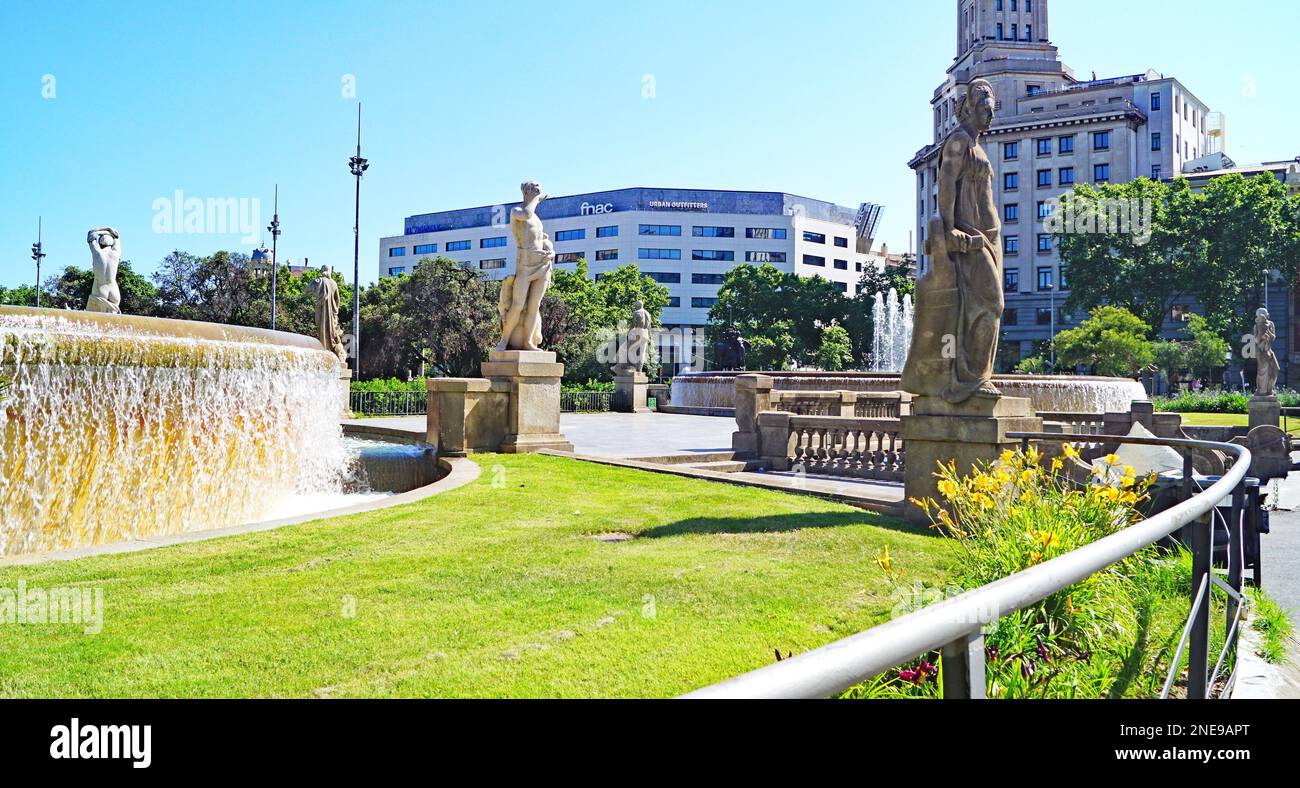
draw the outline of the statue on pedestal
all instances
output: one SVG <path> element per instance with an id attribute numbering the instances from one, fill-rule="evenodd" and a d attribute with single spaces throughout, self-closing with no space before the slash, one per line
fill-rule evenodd
<path id="1" fill-rule="evenodd" d="M 719 370 L 745 370 L 747 356 L 750 345 L 735 327 L 728 327 L 714 344 L 714 363 Z"/>
<path id="2" fill-rule="evenodd" d="M 502 338 L 497 351 L 516 350 L 539 351 L 542 340 L 540 312 L 541 300 L 550 284 L 555 254 L 551 241 L 544 231 L 542 223 L 536 212 L 538 205 L 547 198 L 538 183 L 529 181 L 521 185 L 523 200 L 521 205 L 511 209 L 511 227 L 516 245 L 516 271 L 502 282 L 499 304 Z"/>
<path id="3" fill-rule="evenodd" d="M 613 368 L 614 372 L 621 375 L 628 375 L 643 371 L 650 339 L 651 316 L 645 308 L 643 301 L 637 301 L 631 316 L 631 325 L 626 336 L 625 354 Z"/>
<path id="4" fill-rule="evenodd" d="M 924 251 L 931 257 L 931 271 L 918 282 L 912 345 L 902 377 L 902 389 L 915 395 L 941 397 L 950 404 L 960 404 L 974 397 L 992 399 L 1002 396 L 991 380 L 1004 304 L 1002 277 L 1003 252 L 1000 221 L 993 190 L 993 165 L 980 145 L 980 136 L 991 128 L 996 104 L 992 85 L 984 79 L 972 80 L 956 111 L 961 124 L 944 142 L 938 159 L 938 218 L 930 222 Z"/>
<path id="5" fill-rule="evenodd" d="M 1257 311 L 1253 335 L 1253 341 L 1257 362 L 1257 372 L 1255 396 L 1259 398 L 1274 397 L 1280 370 L 1280 365 L 1272 346 L 1277 337 L 1275 325 L 1270 319 L 1269 311 L 1265 308 L 1261 308 Z"/>
<path id="6" fill-rule="evenodd" d="M 340 301 L 339 288 L 333 277 L 332 266 L 321 266 L 321 274 L 311 285 L 316 301 L 315 321 L 316 337 L 326 350 L 338 356 L 341 364 L 346 365 L 347 359 L 346 350 L 343 343 L 343 336 L 338 316 Z"/>
<path id="7" fill-rule="evenodd" d="M 93 285 L 84 311 L 120 314 L 121 295 L 116 280 L 121 257 L 121 246 L 119 233 L 115 229 L 104 227 L 89 231 L 87 241 L 92 257 L 92 266 L 94 277 Z"/>

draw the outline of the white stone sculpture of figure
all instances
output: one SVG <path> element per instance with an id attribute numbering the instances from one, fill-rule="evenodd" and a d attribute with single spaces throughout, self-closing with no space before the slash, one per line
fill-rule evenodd
<path id="1" fill-rule="evenodd" d="M 1280 365 L 1272 346 L 1277 337 L 1275 327 L 1266 308 L 1260 308 L 1257 313 L 1254 329 L 1254 342 L 1257 364 L 1256 397 L 1270 397 L 1275 395 L 1275 389 L 1280 370 Z"/>
<path id="2" fill-rule="evenodd" d="M 637 301 L 633 310 L 631 326 L 627 334 L 626 355 L 615 367 L 615 372 L 638 372 L 643 370 L 646 360 L 646 355 L 650 340 L 651 315 L 645 310 L 643 301 Z"/>
<path id="3" fill-rule="evenodd" d="M 92 289 L 85 308 L 86 311 L 119 314 L 121 298 L 120 291 L 116 281 L 121 257 L 121 246 L 119 233 L 115 229 L 105 227 L 91 230 L 88 234 L 87 242 L 91 252 L 94 278 Z"/>
<path id="4" fill-rule="evenodd" d="M 312 286 L 316 301 L 316 336 L 325 349 L 338 356 L 340 363 L 346 365 L 347 357 L 338 316 L 340 301 L 339 288 L 333 277 L 333 270 L 329 265 L 320 267 L 321 274 L 315 281 Z"/>
<path id="5" fill-rule="evenodd" d="M 499 305 L 502 335 L 498 350 L 539 351 L 542 337 L 540 323 L 540 306 L 542 298 L 550 284 L 555 254 L 553 246 L 536 212 L 538 205 L 547 198 L 538 183 L 529 181 L 520 185 L 523 198 L 521 205 L 511 210 L 511 226 L 516 246 L 516 262 L 515 273 L 503 281 Z"/>

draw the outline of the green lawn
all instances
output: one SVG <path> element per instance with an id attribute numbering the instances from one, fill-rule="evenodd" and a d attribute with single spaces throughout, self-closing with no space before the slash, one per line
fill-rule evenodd
<path id="1" fill-rule="evenodd" d="M 887 518 L 816 499 L 538 456 L 478 456 L 484 475 L 470 486 L 403 507 L 266 532 L 116 556 L 0 569 L 0 589 L 73 586 L 104 588 L 104 631 L 91 636 L 70 625 L 0 625 L 0 696 L 437 696 L 671 696 L 772 662 L 774 650 L 802 652 L 886 620 L 895 603 L 876 557 L 885 546 L 910 581 L 941 581 L 950 549 L 946 541 Z M 592 537 L 613 532 L 634 534 L 631 541 L 600 541 Z"/>
<path id="2" fill-rule="evenodd" d="M 1198 426 L 1239 426 L 1244 427 L 1248 426 L 1248 416 L 1244 414 L 1204 413 L 1182 413 L 1183 423 L 1187 425 Z M 1287 419 L 1287 428 L 1292 435 L 1300 435 L 1300 419 Z"/>

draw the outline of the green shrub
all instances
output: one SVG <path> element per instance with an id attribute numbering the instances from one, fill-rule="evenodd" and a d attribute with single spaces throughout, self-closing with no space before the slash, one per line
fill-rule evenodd
<path id="1" fill-rule="evenodd" d="M 376 379 L 364 381 L 352 381 L 350 391 L 355 392 L 422 392 L 427 390 L 426 378 L 418 378 L 408 381 L 401 380 L 397 378 L 388 378 L 386 379 Z"/>
<path id="2" fill-rule="evenodd" d="M 1250 397 L 1248 393 L 1220 391 L 1203 391 L 1199 392 L 1185 392 L 1170 396 L 1158 396 L 1153 398 L 1156 410 L 1162 412 L 1203 413 L 1246 414 Z M 1277 393 L 1280 404 L 1284 407 L 1300 407 L 1300 392 L 1280 389 Z"/>
<path id="3" fill-rule="evenodd" d="M 562 383 L 562 393 L 585 393 L 590 392 L 607 393 L 611 393 L 615 390 L 615 385 L 613 381 L 602 381 L 589 379 L 585 382 L 575 382 L 571 381 Z"/>

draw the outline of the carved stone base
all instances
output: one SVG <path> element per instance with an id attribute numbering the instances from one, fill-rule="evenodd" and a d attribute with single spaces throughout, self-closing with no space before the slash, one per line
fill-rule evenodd
<path id="1" fill-rule="evenodd" d="M 1263 397 L 1255 396 L 1248 402 L 1248 424 L 1250 429 L 1264 426 L 1279 427 L 1281 415 L 1280 410 L 1280 402 L 1276 396 L 1269 396 Z"/>
<path id="2" fill-rule="evenodd" d="M 619 372 L 615 377 L 615 388 L 611 401 L 611 407 L 615 412 L 630 413 L 649 413 L 648 400 L 648 378 L 644 373 L 637 371 L 627 373 Z"/>
<path id="3" fill-rule="evenodd" d="M 564 367 L 555 361 L 554 353 L 542 351 L 492 351 L 482 367 L 484 378 L 464 379 L 433 379 L 428 382 L 430 397 L 428 420 L 428 440 L 442 456 L 463 456 L 469 452 L 525 453 L 546 449 L 573 451 L 573 446 L 560 432 L 560 383 Z"/>
<path id="4" fill-rule="evenodd" d="M 956 406 L 936 397 L 918 397 L 912 401 L 912 415 L 902 416 L 901 435 L 905 452 L 905 518 L 914 523 L 929 523 L 927 516 L 910 499 L 930 499 L 940 502 L 935 475 L 940 463 L 955 462 L 959 473 L 968 474 L 976 463 L 984 463 L 994 460 L 1004 451 L 1017 449 L 1020 441 L 1006 437 L 1011 432 L 1038 432 L 1042 430 L 1042 419 L 1035 417 L 1028 398 L 1001 397 L 995 399 L 973 398 Z"/>
<path id="5" fill-rule="evenodd" d="M 346 370 L 339 376 L 339 385 L 341 401 L 341 417 L 345 419 L 350 419 L 354 417 L 350 407 L 350 397 L 352 377 L 350 370 Z"/>

